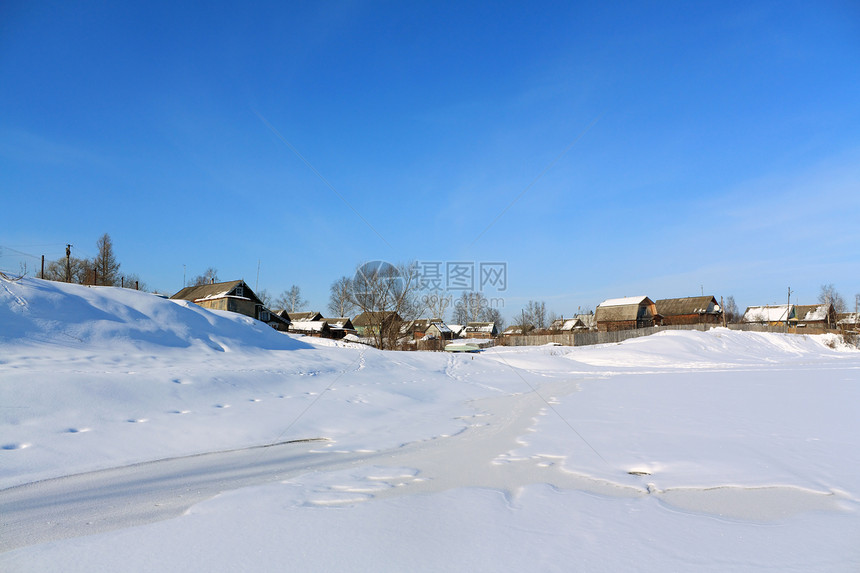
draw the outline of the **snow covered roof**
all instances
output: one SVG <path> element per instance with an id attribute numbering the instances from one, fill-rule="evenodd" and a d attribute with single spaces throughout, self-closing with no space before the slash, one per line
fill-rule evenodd
<path id="1" fill-rule="evenodd" d="M 289 327 L 289 332 L 308 333 L 322 333 L 328 326 L 325 321 L 297 321 L 291 323 Z"/>
<path id="2" fill-rule="evenodd" d="M 794 314 L 794 305 L 773 305 L 769 306 L 754 306 L 748 307 L 743 317 L 742 322 L 776 322 L 785 321 L 792 318 Z"/>
<path id="3" fill-rule="evenodd" d="M 169 298 L 176 300 L 188 300 L 193 302 L 197 302 L 229 297 L 244 300 L 250 300 L 262 304 L 262 302 L 242 280 L 237 280 L 233 281 L 185 287 Z"/>
<path id="4" fill-rule="evenodd" d="M 714 296 L 698 296 L 691 297 L 664 299 L 660 299 L 655 302 L 658 313 L 664 316 L 671 316 L 695 314 L 715 313 L 719 313 L 721 309 Z"/>
<path id="5" fill-rule="evenodd" d="M 350 318 L 346 317 L 337 317 L 333 318 L 323 318 L 322 321 L 328 324 L 330 328 L 342 330 L 354 330 L 354 328 Z"/>
<path id="6" fill-rule="evenodd" d="M 323 320 L 321 313 L 313 311 L 306 312 L 291 312 L 287 313 L 289 318 L 291 322 L 299 322 L 318 321 Z"/>
<path id="7" fill-rule="evenodd" d="M 439 332 L 444 334 L 447 333 L 451 333 L 452 331 L 448 326 L 441 322 L 432 322 L 428 328 L 435 327 Z"/>
<path id="8" fill-rule="evenodd" d="M 636 296 L 632 297 L 627 297 L 611 299 L 608 299 L 599 304 L 598 307 L 624 306 L 629 305 L 639 305 L 646 301 L 651 302 L 647 296 Z"/>
<path id="9" fill-rule="evenodd" d="M 798 305 L 796 308 L 795 315 L 798 321 L 803 322 L 818 322 L 827 321 L 829 315 L 830 305 L 822 304 L 817 305 Z"/>
<path id="10" fill-rule="evenodd" d="M 495 322 L 471 322 L 466 325 L 465 332 L 472 333 L 484 333 L 491 334 L 495 332 Z"/>

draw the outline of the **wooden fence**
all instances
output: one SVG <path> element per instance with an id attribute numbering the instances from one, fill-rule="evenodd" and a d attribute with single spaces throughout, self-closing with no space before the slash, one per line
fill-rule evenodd
<path id="1" fill-rule="evenodd" d="M 706 331 L 719 326 L 707 324 L 697 324 L 695 325 L 681 325 L 659 326 L 609 332 L 599 332 L 593 331 L 572 333 L 502 337 L 498 339 L 496 344 L 500 346 L 537 346 L 549 344 L 559 344 L 565 346 L 580 346 L 621 342 L 625 340 L 671 330 L 689 330 Z M 783 333 L 798 334 L 811 334 L 840 333 L 840 331 L 822 328 L 810 327 L 793 327 L 747 324 L 729 324 L 728 329 L 742 331 Z"/>

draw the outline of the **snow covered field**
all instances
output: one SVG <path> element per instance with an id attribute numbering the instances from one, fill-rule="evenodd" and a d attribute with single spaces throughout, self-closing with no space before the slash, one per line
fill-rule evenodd
<path id="1" fill-rule="evenodd" d="M 330 341 L 293 338 L 249 319 L 122 289 L 84 287 L 29 279 L 0 281 L 0 571 L 858 571 L 860 562 L 860 353 L 829 338 L 712 330 L 708 332 L 671 331 L 618 344 L 589 347 L 496 348 L 477 355 L 384 352 Z"/>

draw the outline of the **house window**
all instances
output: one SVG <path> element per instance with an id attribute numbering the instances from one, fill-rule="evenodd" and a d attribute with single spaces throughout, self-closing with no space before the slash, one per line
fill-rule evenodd
<path id="1" fill-rule="evenodd" d="M 264 322 L 268 322 L 270 319 L 269 311 L 264 309 L 260 311 L 260 320 Z"/>
<path id="2" fill-rule="evenodd" d="M 242 285 L 240 285 L 235 288 L 235 295 L 241 297 L 245 296 L 244 295 L 244 289 Z"/>

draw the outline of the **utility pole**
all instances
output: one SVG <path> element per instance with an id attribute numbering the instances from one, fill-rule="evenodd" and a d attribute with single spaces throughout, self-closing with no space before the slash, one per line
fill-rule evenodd
<path id="1" fill-rule="evenodd" d="M 69 283 L 71 282 L 70 258 L 71 249 L 72 245 L 67 243 L 66 248 L 66 256 L 67 260 L 66 271 L 66 282 Z"/>
<path id="2" fill-rule="evenodd" d="M 185 288 L 187 286 L 186 281 L 186 266 L 187 265 L 183 264 L 183 288 Z"/>
<path id="3" fill-rule="evenodd" d="M 259 278 L 261 261 L 262 260 L 258 259 L 258 266 L 256 278 L 255 287 L 255 292 L 259 291 L 258 290 Z"/>
<path id="4" fill-rule="evenodd" d="M 45 255 L 42 255 L 41 258 L 41 271 L 40 278 L 44 279 L 45 258 Z"/>
<path id="5" fill-rule="evenodd" d="M 790 314 L 790 297 L 792 292 L 789 286 L 788 289 L 787 305 L 786 312 L 786 323 L 785 321 L 786 326 L 785 328 L 786 334 L 788 331 L 789 322 Z"/>

